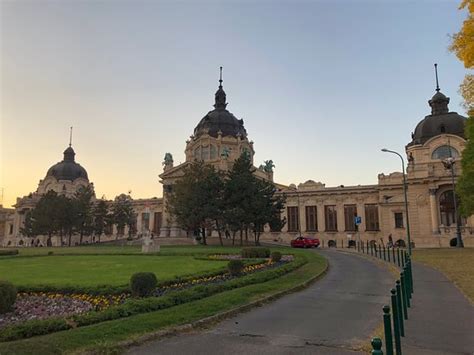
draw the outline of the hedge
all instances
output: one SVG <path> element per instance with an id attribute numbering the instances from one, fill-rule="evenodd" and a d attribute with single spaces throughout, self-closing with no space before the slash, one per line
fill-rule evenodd
<path id="1" fill-rule="evenodd" d="M 19 253 L 18 249 L 0 249 L 0 256 L 1 256 L 18 255 Z"/>
<path id="2" fill-rule="evenodd" d="M 246 247 L 248 248 L 243 248 L 241 252 L 241 256 L 244 258 L 266 258 L 270 257 L 270 249 L 261 247 Z"/>
<path id="3" fill-rule="evenodd" d="M 254 273 L 218 284 L 200 285 L 186 289 L 172 292 L 160 297 L 152 297 L 140 299 L 128 299 L 123 304 L 111 307 L 105 310 L 98 312 L 94 311 L 83 314 L 77 314 L 67 319 L 54 319 L 27 321 L 19 325 L 14 325 L 3 328 L 0 334 L 0 342 L 11 341 L 26 338 L 33 336 L 46 334 L 75 327 L 81 327 L 119 318 L 123 318 L 142 313 L 152 312 L 208 297 L 218 293 L 254 284 L 263 283 L 279 277 L 292 271 L 307 263 L 306 257 L 302 256 L 296 256 L 294 261 L 279 267 L 257 273 Z"/>

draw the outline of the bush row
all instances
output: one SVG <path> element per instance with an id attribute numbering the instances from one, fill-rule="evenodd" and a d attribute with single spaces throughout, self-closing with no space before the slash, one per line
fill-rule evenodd
<path id="1" fill-rule="evenodd" d="M 3 314 L 8 312 L 11 311 L 16 300 L 17 294 L 17 290 L 15 286 L 11 283 L 7 281 L 0 281 L 0 314 Z"/>
<path id="2" fill-rule="evenodd" d="M 0 249 L 0 256 L 14 255 L 18 255 L 19 253 L 18 249 Z"/>
<path id="3" fill-rule="evenodd" d="M 270 257 L 270 249 L 261 247 L 246 247 L 248 248 L 243 248 L 241 252 L 241 256 L 244 258 L 266 258 Z"/>
<path id="4" fill-rule="evenodd" d="M 138 314 L 156 311 L 208 297 L 218 293 L 254 284 L 266 282 L 279 277 L 296 269 L 308 262 L 304 256 L 297 256 L 294 261 L 283 266 L 234 279 L 219 284 L 199 285 L 192 288 L 172 292 L 160 297 L 152 297 L 140 299 L 129 299 L 120 305 L 112 307 L 100 312 L 91 312 L 72 316 L 72 322 L 62 319 L 55 319 L 28 321 L 18 325 L 13 325 L 2 329 L 0 336 L 0 342 L 16 340 L 38 335 L 42 335 L 61 330 L 69 329 L 75 326 L 81 327 L 98 323 L 105 321 L 127 317 Z"/>

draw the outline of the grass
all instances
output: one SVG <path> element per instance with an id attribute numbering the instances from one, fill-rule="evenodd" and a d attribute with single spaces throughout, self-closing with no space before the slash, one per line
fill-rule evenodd
<path id="1" fill-rule="evenodd" d="M 452 248 L 450 249 L 435 249 L 413 250 L 413 260 L 430 266 L 440 271 L 461 290 L 471 303 L 474 303 L 474 249 L 470 248 L 456 249 L 458 248 Z"/>
<path id="2" fill-rule="evenodd" d="M 0 343 L 0 354 L 23 354 L 27 353 L 44 354 L 57 354 L 88 350 L 99 348 L 102 352 L 107 353 L 119 347 L 121 342 L 139 337 L 145 334 L 174 326 L 191 322 L 223 312 L 281 292 L 296 287 L 322 273 L 327 265 L 326 260 L 317 254 L 306 251 L 295 251 L 295 253 L 304 253 L 309 262 L 296 270 L 277 279 L 260 284 L 256 284 L 225 292 L 200 300 L 158 311 L 102 323 L 24 340 L 4 343 Z"/>
<path id="3" fill-rule="evenodd" d="M 23 258 L 19 257 L 0 260 L 0 275 L 4 278 L 16 285 L 29 286 L 42 285 L 65 286 L 92 286 L 103 285 L 118 286 L 127 284 L 132 274 L 140 271 L 154 272 L 160 281 L 171 279 L 181 276 L 220 269 L 226 267 L 227 261 L 218 261 L 198 260 L 191 256 L 152 256 L 130 255 L 54 255 Z"/>

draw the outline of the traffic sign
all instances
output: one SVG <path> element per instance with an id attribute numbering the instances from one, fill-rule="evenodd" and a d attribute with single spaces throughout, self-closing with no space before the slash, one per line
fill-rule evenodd
<path id="1" fill-rule="evenodd" d="M 362 221 L 362 218 L 359 216 L 355 216 L 354 218 L 354 222 L 356 225 L 360 225 Z"/>

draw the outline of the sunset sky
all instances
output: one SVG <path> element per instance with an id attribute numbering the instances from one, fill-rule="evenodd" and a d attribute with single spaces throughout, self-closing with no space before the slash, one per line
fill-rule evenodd
<path id="1" fill-rule="evenodd" d="M 104 1 L 68 0 L 46 1 L 0 0 L 1 62 L 0 188 L 4 189 L 3 206 L 11 206 L 17 198 L 35 190 L 49 167 L 61 160 L 69 139 L 69 127 L 74 126 L 73 146 L 76 152 L 76 161 L 85 167 L 99 197 L 103 195 L 110 199 L 131 189 L 133 198 L 158 197 L 162 194 L 158 176 L 162 171 L 162 160 L 166 152 L 172 152 L 176 165 L 184 161 L 185 142 L 201 118 L 211 109 L 218 84 L 218 68 L 222 65 L 229 110 L 244 121 L 250 139 L 254 141 L 256 165 L 269 158 L 276 164 L 274 179 L 282 184 L 299 183 L 310 179 L 332 185 L 376 184 L 378 174 L 400 170 L 399 158 L 379 151 L 384 147 L 402 152 L 418 122 L 431 111 L 426 101 L 435 93 L 433 63 L 439 63 L 441 91 L 451 98 L 450 109 L 464 114 L 458 89 L 466 71 L 456 57 L 448 51 L 449 35 L 458 31 L 466 14 L 457 9 L 459 1 L 341 1 Z"/>

